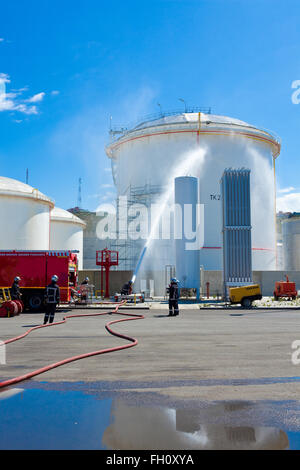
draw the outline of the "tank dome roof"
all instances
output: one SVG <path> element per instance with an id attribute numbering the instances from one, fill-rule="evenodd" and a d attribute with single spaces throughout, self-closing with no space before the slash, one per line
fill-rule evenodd
<path id="1" fill-rule="evenodd" d="M 61 208 L 57 207 L 54 207 L 51 212 L 51 219 L 57 221 L 59 221 L 81 225 L 84 227 L 86 226 L 86 223 L 81 219 L 70 212 Z"/>
<path id="2" fill-rule="evenodd" d="M 54 201 L 50 199 L 50 198 L 31 186 L 22 182 L 11 178 L 0 176 L 0 195 L 10 196 L 15 197 L 22 197 L 29 198 L 40 201 L 43 201 L 51 206 L 54 206 Z"/>
<path id="3" fill-rule="evenodd" d="M 162 125 L 176 124 L 185 123 L 197 123 L 199 118 L 199 113 L 182 113 L 178 114 L 173 114 L 165 116 L 160 117 L 156 119 L 150 120 L 145 121 L 140 123 L 135 127 L 132 130 L 142 129 L 143 128 Z M 204 123 L 237 125 L 242 126 L 251 127 L 255 127 L 248 123 L 238 119 L 233 118 L 226 116 L 201 113 L 201 122 Z"/>

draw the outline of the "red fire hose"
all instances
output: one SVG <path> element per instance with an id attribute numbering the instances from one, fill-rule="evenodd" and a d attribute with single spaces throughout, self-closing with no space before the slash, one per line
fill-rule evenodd
<path id="1" fill-rule="evenodd" d="M 21 335 L 7 340 L 2 343 L 7 344 L 23 338 L 36 329 L 58 325 L 66 322 L 68 318 L 94 316 L 99 316 L 109 314 L 115 314 L 124 315 L 131 318 L 124 318 L 108 322 L 105 327 L 110 334 L 127 340 L 131 343 L 111 348 L 103 349 L 67 358 L 55 363 L 50 364 L 44 367 L 20 376 L 0 382 L 0 389 L 20 382 L 26 380 L 50 370 L 65 364 L 85 358 L 93 356 L 112 352 L 136 346 L 138 342 L 135 338 L 115 332 L 109 326 L 115 323 L 133 320 L 144 319 L 143 315 L 120 312 L 119 314 L 118 309 L 124 302 L 120 302 L 112 312 L 105 312 L 85 314 L 74 314 L 65 316 L 62 321 L 51 323 L 52 324 L 41 325 L 31 328 Z"/>

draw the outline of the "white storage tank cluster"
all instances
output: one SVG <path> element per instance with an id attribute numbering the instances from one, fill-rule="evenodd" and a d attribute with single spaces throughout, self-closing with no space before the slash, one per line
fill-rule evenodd
<path id="1" fill-rule="evenodd" d="M 54 202 L 38 190 L 17 180 L 5 177 L 0 177 L 0 217 L 1 221 L 0 242 L 0 249 L 33 250 L 49 250 L 49 235 L 50 213 L 54 206 Z"/>
<path id="2" fill-rule="evenodd" d="M 50 250 L 78 250 L 78 265 L 79 269 L 83 269 L 83 258 L 82 254 L 83 250 L 83 231 L 86 226 L 86 223 L 73 214 L 61 208 L 55 207 L 51 210 L 50 223 Z"/>
<path id="3" fill-rule="evenodd" d="M 0 250 L 75 250 L 79 251 L 78 258 L 79 269 L 82 269 L 83 235 L 83 231 L 86 225 L 83 221 L 71 213 L 62 209 L 55 207 L 54 201 L 33 187 L 17 180 L 5 177 L 0 177 L 0 217 L 1 221 L 0 244 Z"/>
<path id="4" fill-rule="evenodd" d="M 111 161 L 114 180 L 119 196 L 129 194 L 129 190 L 147 185 L 162 187 L 164 192 L 175 177 L 190 175 L 199 178 L 200 188 L 200 203 L 204 205 L 204 245 L 200 252 L 200 263 L 206 270 L 222 270 L 222 208 L 220 192 L 220 180 L 225 168 L 247 168 L 251 170 L 251 209 L 252 231 L 252 257 L 254 270 L 276 270 L 276 238 L 274 198 L 274 178 L 272 168 L 273 160 L 280 154 L 280 140 L 270 132 L 260 129 L 240 120 L 228 117 L 199 112 L 173 113 L 143 122 L 120 135 L 106 147 L 106 152 Z"/>

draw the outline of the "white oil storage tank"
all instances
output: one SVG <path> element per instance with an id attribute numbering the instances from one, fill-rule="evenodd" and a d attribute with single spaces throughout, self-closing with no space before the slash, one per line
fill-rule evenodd
<path id="1" fill-rule="evenodd" d="M 293 213 L 287 218 L 282 221 L 282 239 L 283 261 L 283 267 L 285 271 L 291 270 L 300 271 L 300 213 Z"/>
<path id="2" fill-rule="evenodd" d="M 50 234 L 50 250 L 75 250 L 79 251 L 78 255 L 78 268 L 83 270 L 83 231 L 86 226 L 85 222 L 70 212 L 58 207 L 54 207 L 51 211 Z"/>
<path id="3" fill-rule="evenodd" d="M 0 249 L 21 250 L 49 250 L 49 235 L 50 211 L 54 206 L 54 202 L 38 190 L 29 185 L 13 179 L 5 177 L 0 177 L 0 216 L 2 229 L 0 233 Z"/>
<path id="4" fill-rule="evenodd" d="M 252 232 L 252 265 L 254 270 L 276 270 L 276 238 L 274 198 L 274 177 L 272 168 L 274 160 L 280 154 L 280 139 L 270 132 L 237 119 L 195 109 L 184 113 L 172 112 L 146 119 L 130 129 L 111 129 L 112 142 L 106 147 L 106 153 L 111 160 L 113 176 L 118 196 L 127 196 L 129 203 L 138 202 L 147 205 L 149 201 L 153 201 L 155 193 L 163 198 L 178 176 L 192 175 L 199 178 L 200 190 L 200 203 L 204 205 L 204 244 L 200 252 L 200 263 L 206 270 L 222 270 L 222 207 L 220 191 L 220 180 L 225 168 L 247 168 L 251 170 L 251 210 Z M 165 264 L 174 264 L 174 250 L 172 259 L 164 260 Z M 127 248 L 127 253 L 133 253 Z M 118 242 L 120 247 L 122 240 Z"/>

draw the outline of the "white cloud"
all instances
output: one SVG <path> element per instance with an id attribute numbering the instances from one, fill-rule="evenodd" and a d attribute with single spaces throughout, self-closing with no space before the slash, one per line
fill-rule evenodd
<path id="1" fill-rule="evenodd" d="M 107 191 L 106 193 L 101 196 L 101 200 L 104 201 L 114 201 L 116 197 L 116 192 L 112 191 Z"/>
<path id="2" fill-rule="evenodd" d="M 34 95 L 30 98 L 25 101 L 28 103 L 37 103 L 42 101 L 45 96 L 45 92 L 41 92 L 39 93 Z"/>
<path id="3" fill-rule="evenodd" d="M 22 92 L 28 91 L 29 87 L 28 89 L 28 86 L 24 86 L 26 87 L 23 87 L 19 89 L 15 90 L 16 89 L 12 89 L 13 92 L 17 92 L 19 94 L 24 93 Z"/>
<path id="4" fill-rule="evenodd" d="M 111 184 L 102 184 L 101 187 L 104 188 L 112 188 L 115 187 Z"/>
<path id="5" fill-rule="evenodd" d="M 4 42 L 4 38 L 0 38 L 0 42 Z"/>
<path id="6" fill-rule="evenodd" d="M 278 213 L 279 211 L 286 212 L 300 212 L 300 193 L 298 192 L 294 193 L 284 194 L 283 196 L 277 197 L 276 204 L 276 209 Z"/>
<path id="7" fill-rule="evenodd" d="M 21 97 L 23 92 L 27 91 L 27 87 L 18 90 L 14 90 L 11 92 L 7 92 L 7 86 L 11 81 L 9 75 L 4 73 L 0 73 L 0 112 L 18 112 L 23 114 L 28 115 L 38 114 L 38 110 L 36 105 L 31 103 L 37 103 L 41 101 L 44 97 L 45 93 L 44 92 L 33 95 L 30 99 L 25 99 Z"/>
<path id="8" fill-rule="evenodd" d="M 87 195 L 88 200 L 89 199 L 93 199 L 98 198 L 98 200 L 101 196 L 101 194 L 99 193 L 94 193 L 96 194 L 91 194 Z"/>
<path id="9" fill-rule="evenodd" d="M 0 83 L 10 83 L 10 80 L 8 75 L 4 73 L 0 73 Z"/>
<path id="10" fill-rule="evenodd" d="M 51 90 L 51 95 L 53 95 L 54 96 L 59 94 L 60 92 L 57 90 L 53 90 L 52 92 Z"/>
<path id="11" fill-rule="evenodd" d="M 281 193 L 291 193 L 291 192 L 296 190 L 297 189 L 291 186 L 289 187 L 280 189 L 276 192 Z"/>
<path id="12" fill-rule="evenodd" d="M 14 110 L 22 113 L 27 115 L 38 114 L 38 110 L 36 106 L 25 106 L 27 105 L 20 103 L 22 104 L 17 104 L 14 108 Z"/>

